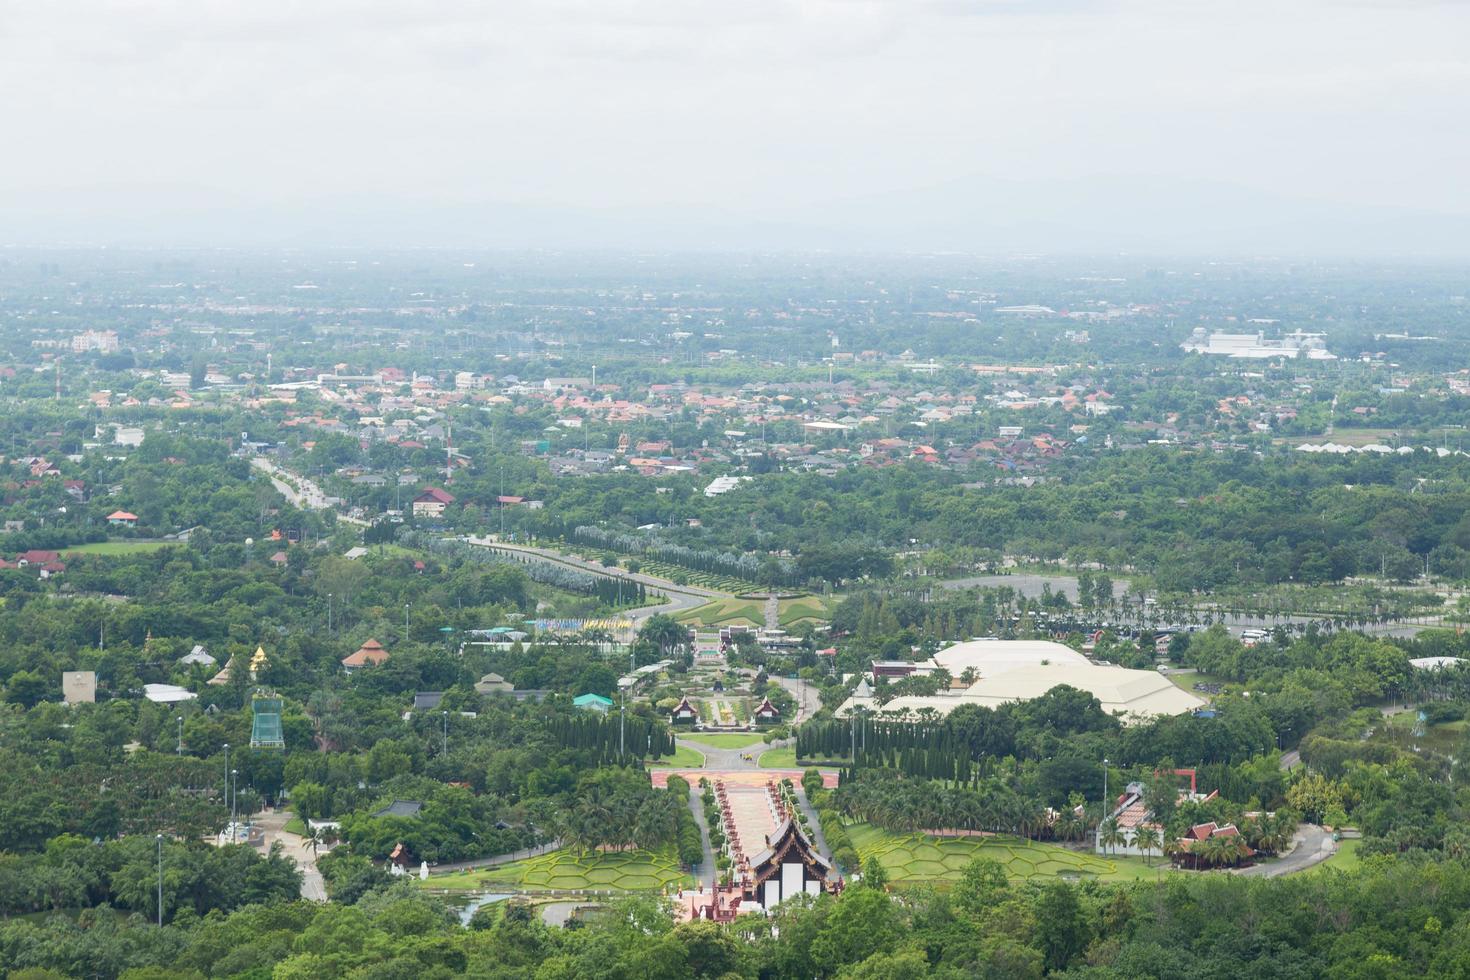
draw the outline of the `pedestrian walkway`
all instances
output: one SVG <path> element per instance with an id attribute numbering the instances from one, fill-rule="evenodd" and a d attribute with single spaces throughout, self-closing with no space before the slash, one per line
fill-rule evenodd
<path id="1" fill-rule="evenodd" d="M 538 856 L 562 847 L 560 840 L 554 840 L 546 844 L 499 855 L 460 862 L 445 863 L 432 866 L 430 870 L 431 875 L 492 867 Z"/>
<path id="2" fill-rule="evenodd" d="M 324 902 L 328 900 L 324 880 L 316 867 L 315 854 L 310 839 L 284 830 L 284 826 L 291 815 L 288 810 L 272 809 L 256 814 L 252 819 L 252 824 L 262 832 L 263 848 L 268 853 L 272 843 L 281 843 L 285 854 L 295 862 L 302 875 L 301 896 L 311 901 Z"/>

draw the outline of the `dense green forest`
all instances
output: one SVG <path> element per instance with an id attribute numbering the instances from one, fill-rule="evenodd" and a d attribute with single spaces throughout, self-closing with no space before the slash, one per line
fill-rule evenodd
<path id="1" fill-rule="evenodd" d="M 1462 861 L 1369 860 L 1362 871 L 1265 880 L 1209 875 L 1130 885 L 1008 883 L 1000 866 L 980 860 L 947 892 L 925 887 L 887 893 L 876 873 L 838 898 L 799 899 L 728 929 L 704 921 L 675 926 L 651 899 L 625 899 L 577 930 L 547 929 L 521 906 L 476 918 L 467 931 L 434 900 L 405 885 L 387 885 L 350 904 L 256 904 L 175 923 L 162 930 L 102 907 L 75 920 L 63 917 L 0 923 L 0 958 L 17 978 L 93 975 L 132 978 L 311 977 L 652 978 L 840 978 L 870 980 L 933 977 L 1155 977 L 1168 980 L 1248 975 L 1365 980 L 1421 976 L 1454 977 L 1470 972 L 1470 868 Z"/>

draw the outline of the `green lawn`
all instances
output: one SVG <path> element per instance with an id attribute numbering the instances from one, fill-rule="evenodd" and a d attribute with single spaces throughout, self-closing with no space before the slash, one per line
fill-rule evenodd
<path id="1" fill-rule="evenodd" d="M 1361 866 L 1362 860 L 1359 852 L 1362 842 L 1359 838 L 1340 840 L 1336 853 L 1326 860 L 1300 873 L 1307 874 L 1319 873 L 1325 870 L 1335 870 L 1349 872 L 1358 870 Z"/>
<path id="2" fill-rule="evenodd" d="M 1071 876 L 1109 880 L 1151 880 L 1168 871 L 1167 863 L 1158 858 L 1150 865 L 1139 857 L 1098 855 L 1016 837 L 1002 836 L 979 838 L 935 838 L 924 835 L 894 835 L 860 822 L 845 827 L 863 862 L 875 856 L 895 882 L 916 881 L 954 881 L 968 862 L 977 857 L 991 858 L 1005 866 L 1010 877 L 1018 880 Z"/>
<path id="3" fill-rule="evenodd" d="M 746 625 L 754 627 L 762 627 L 765 621 L 762 601 L 732 597 L 715 600 L 677 615 L 676 620 L 683 623 L 698 623 L 706 626 L 729 625 Z"/>
<path id="4" fill-rule="evenodd" d="M 824 767 L 839 767 L 847 764 L 847 760 L 843 759 L 823 760 L 803 760 L 804 765 L 798 765 L 794 745 L 782 747 L 772 748 L 761 754 L 758 759 L 758 765 L 763 768 L 789 769 L 800 768 L 809 768 L 813 765 Z"/>
<path id="5" fill-rule="evenodd" d="M 795 769 L 796 765 L 795 746 L 786 746 L 767 750 L 758 756 L 758 765 L 763 768 Z"/>
<path id="6" fill-rule="evenodd" d="M 283 830 L 288 833 L 295 834 L 302 837 L 306 837 L 310 835 L 310 831 L 305 821 L 298 816 L 293 815 L 283 826 Z"/>
<path id="7" fill-rule="evenodd" d="M 658 768 L 698 768 L 704 766 L 705 756 L 696 750 L 683 746 L 677 746 L 672 754 L 652 761 L 651 765 Z"/>
<path id="8" fill-rule="evenodd" d="M 765 736 L 759 733 L 692 733 L 686 736 L 682 736 L 685 740 L 717 748 L 736 749 L 743 748 L 762 743 Z"/>
<path id="9" fill-rule="evenodd" d="M 72 555 L 99 555 L 116 556 L 152 552 L 166 547 L 181 545 L 176 541 L 144 540 L 116 540 L 90 543 L 63 549 L 63 554 Z"/>
<path id="10" fill-rule="evenodd" d="M 609 853 L 592 852 L 585 854 L 562 850 L 490 868 L 433 875 L 420 884 L 424 887 L 460 891 L 479 891 L 504 886 L 534 890 L 579 890 L 658 891 L 670 886 L 694 884 L 692 877 L 683 872 L 672 849 L 660 852 L 632 851 Z"/>
<path id="11" fill-rule="evenodd" d="M 1227 679 L 1202 673 L 1194 673 L 1192 674 L 1171 674 L 1166 677 L 1178 687 L 1196 696 L 1208 701 L 1213 697 L 1194 689 L 1195 683 L 1229 685 L 1233 683 Z"/>
<path id="12" fill-rule="evenodd" d="M 779 600 L 779 623 L 782 628 L 789 629 L 803 622 L 818 624 L 830 621 L 832 608 L 834 604 L 831 600 L 820 596 L 804 596 L 796 598 Z"/>

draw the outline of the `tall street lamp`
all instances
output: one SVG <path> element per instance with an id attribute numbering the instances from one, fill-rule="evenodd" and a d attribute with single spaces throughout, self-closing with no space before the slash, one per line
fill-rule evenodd
<path id="1" fill-rule="evenodd" d="M 224 743 L 224 803 L 227 810 L 230 806 L 230 797 L 229 774 L 230 770 L 229 761 L 229 757 L 230 747 L 229 743 Z"/>
<path id="2" fill-rule="evenodd" d="M 177 741 L 176 754 L 180 756 L 182 755 L 182 744 L 183 718 L 181 715 L 177 717 L 178 729 L 178 736 Z"/>
<path id="3" fill-rule="evenodd" d="M 163 877 L 162 850 L 163 836 L 160 832 L 156 835 L 157 849 L 157 863 L 158 875 L 157 879 L 158 913 L 158 924 L 161 929 L 163 925 Z"/>
<path id="4" fill-rule="evenodd" d="M 443 724 L 443 737 L 441 755 L 447 755 L 447 724 L 448 712 L 446 710 L 442 712 Z"/>
<path id="5" fill-rule="evenodd" d="M 231 779 L 231 820 L 230 827 L 231 843 L 238 843 L 238 833 L 236 825 L 237 785 L 237 776 L 238 770 L 232 769 L 230 773 Z"/>

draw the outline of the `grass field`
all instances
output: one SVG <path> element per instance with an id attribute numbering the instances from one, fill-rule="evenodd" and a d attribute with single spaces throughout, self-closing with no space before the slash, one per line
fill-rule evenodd
<path id="1" fill-rule="evenodd" d="M 1151 880 L 1169 870 L 1164 861 L 1148 865 L 1141 858 L 1122 856 L 1108 857 L 1015 837 L 1001 836 L 982 838 L 935 838 L 924 835 L 894 835 L 858 822 L 847 826 L 847 831 L 863 862 L 875 856 L 894 882 L 953 881 L 968 862 L 978 857 L 993 859 L 1004 865 L 1009 876 L 1017 880 L 1065 876 L 1087 877 L 1105 880 Z"/>
<path id="2" fill-rule="evenodd" d="M 1173 674 L 1167 675 L 1168 679 L 1179 688 L 1205 700 L 1209 700 L 1213 697 L 1194 689 L 1195 683 L 1228 685 L 1231 683 L 1228 679 L 1202 673 L 1194 673 L 1190 674 Z"/>
<path id="3" fill-rule="evenodd" d="M 693 733 L 682 737 L 688 741 L 719 748 L 732 749 L 744 748 L 762 743 L 764 736 L 758 733 Z"/>
<path id="4" fill-rule="evenodd" d="M 1335 870 L 1349 872 L 1358 870 L 1362 863 L 1359 851 L 1362 841 L 1356 838 L 1339 841 L 1337 851 L 1328 859 L 1302 872 L 1304 874 L 1320 873 L 1325 870 Z"/>
<path id="5" fill-rule="evenodd" d="M 799 768 L 794 745 L 769 749 L 758 757 L 758 765 L 763 768 L 788 769 Z M 835 767 L 845 765 L 847 760 L 816 760 L 815 765 L 826 767 Z"/>
<path id="6" fill-rule="evenodd" d="M 652 766 L 662 768 L 698 768 L 704 766 L 705 756 L 696 750 L 683 746 L 676 746 L 675 751 L 670 755 L 653 760 Z"/>
<path id="7" fill-rule="evenodd" d="M 151 552 L 170 546 L 178 546 L 181 542 L 173 541 L 143 540 L 117 540 L 89 543 L 63 549 L 63 553 L 69 555 L 94 555 L 117 556 Z"/>
<path id="8" fill-rule="evenodd" d="M 295 834 L 299 836 L 305 837 L 309 836 L 310 832 L 309 828 L 304 820 L 298 816 L 293 815 L 282 827 L 285 832 Z"/>
<path id="9" fill-rule="evenodd" d="M 798 598 L 779 600 L 779 623 L 782 628 L 789 629 L 802 623 L 819 624 L 829 622 L 834 603 L 830 599 L 819 596 L 803 596 Z"/>
<path id="10" fill-rule="evenodd" d="M 716 600 L 678 614 L 676 620 L 683 623 L 696 623 L 706 626 L 729 625 L 746 625 L 754 627 L 764 626 L 764 613 L 761 601 L 732 597 Z"/>
<path id="11" fill-rule="evenodd" d="M 505 886 L 535 890 L 589 890 L 656 891 L 672 885 L 693 884 L 692 877 L 683 872 L 671 848 L 660 852 L 635 851 L 579 854 L 571 851 L 561 850 L 495 867 L 432 876 L 420 884 L 424 887 L 457 891 L 476 891 Z"/>
<path id="12" fill-rule="evenodd" d="M 776 768 L 791 769 L 796 768 L 795 746 L 786 746 L 770 749 L 760 754 L 758 758 L 758 765 L 763 768 Z"/>

